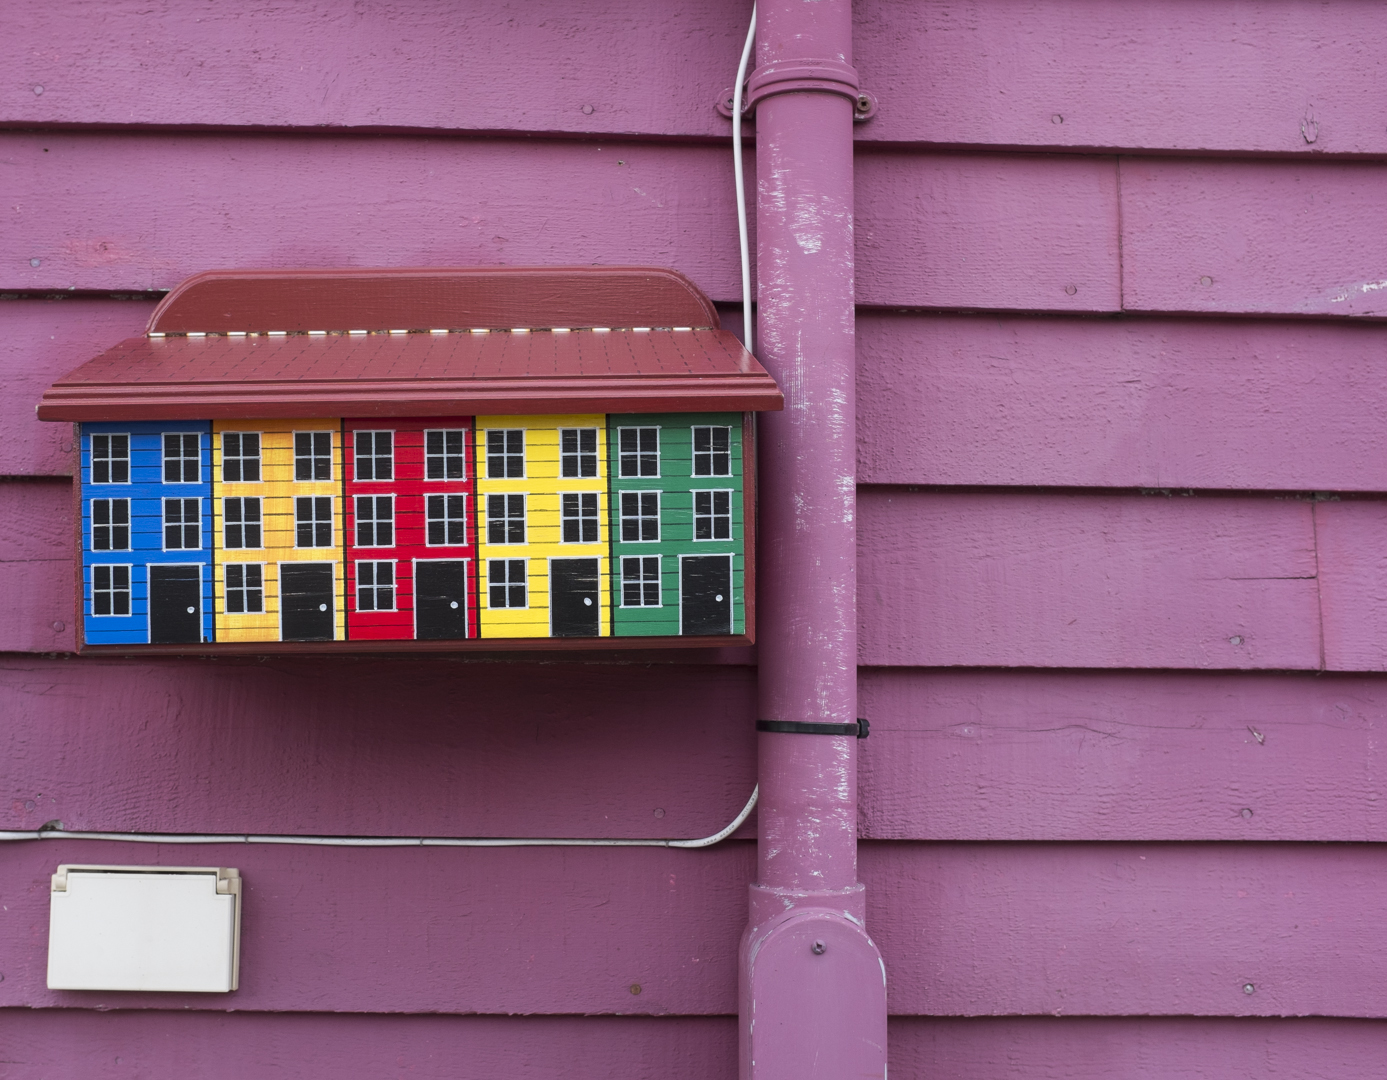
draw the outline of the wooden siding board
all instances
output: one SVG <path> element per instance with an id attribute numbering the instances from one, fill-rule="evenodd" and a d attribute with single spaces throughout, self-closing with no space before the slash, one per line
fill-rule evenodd
<path id="1" fill-rule="evenodd" d="M 1281 1020 L 1214 1018 L 1135 1017 L 1123 1018 L 1065 1016 L 1013 1018 L 894 1018 L 889 1025 L 891 1075 L 914 1077 L 947 1077 L 951 1080 L 1258 1080 L 1293 1076 L 1302 1080 L 1367 1080 L 1378 1075 L 1387 1049 L 1387 1023 L 1375 1020 L 1304 1018 Z"/>
<path id="2" fill-rule="evenodd" d="M 88 1009 L 0 1010 L 0 1040 L 7 1048 L 10 1080 L 40 1080 L 64 1072 L 77 1060 L 88 1080 L 123 1080 L 133 1073 L 151 1080 L 174 1080 L 194 1073 L 209 1080 L 239 1080 L 248 1072 L 317 1078 L 404 1073 L 422 1080 L 486 1080 L 501 1075 L 533 1080 L 600 1080 L 617 1075 L 635 1080 L 735 1080 L 737 1024 L 733 1017 L 497 1017 L 169 1012 L 102 1012 Z M 1378 1076 L 1387 1045 L 1387 1025 L 1380 1021 L 1321 1018 L 1290 1019 L 1049 1017 L 993 1018 L 895 1017 L 889 1023 L 889 1066 L 891 1075 L 976 1080 L 1252 1080 L 1283 1076 L 1314 1080 L 1366 1080 Z"/>
<path id="3" fill-rule="evenodd" d="M 1109 313 L 1121 308 L 1119 264 L 1117 166 L 1114 157 L 1025 157 L 1000 155 L 859 153 L 855 170 L 857 302 L 861 304 L 937 308 L 996 308 Z"/>
<path id="4" fill-rule="evenodd" d="M 195 1075 L 206 1080 L 239 1080 L 248 1075 L 326 1080 L 330 1078 L 405 1075 L 423 1080 L 611 1080 L 735 1080 L 737 1032 L 733 1017 L 541 1017 L 293 1014 L 142 1012 L 100 1012 L 86 1009 L 0 1010 L 0 1043 L 7 1047 L 6 1080 L 36 1080 L 69 1074 L 78 1062 L 84 1080 L 126 1080 L 132 1075 L 151 1080 L 170 1080 Z"/>
<path id="5" fill-rule="evenodd" d="M 1122 320 L 890 314 L 858 312 L 858 482 L 876 484 L 1081 486 L 1322 491 L 1387 491 L 1387 384 L 1380 373 L 1385 330 L 1377 325 L 1249 320 L 1130 319 Z"/>
<path id="6" fill-rule="evenodd" d="M 0 924 L 0 946 L 7 958 L 0 1006 L 320 1012 L 395 1012 L 727 1015 L 736 1009 L 735 960 L 755 851 L 740 841 L 707 852 L 653 849 L 342 849 L 212 845 L 196 849 L 204 864 L 240 867 L 245 888 L 241 988 L 232 1000 L 212 995 L 101 994 L 48 991 L 44 985 L 49 878 L 56 862 L 186 864 L 187 847 L 142 848 L 99 841 L 36 842 L 0 846 L 0 896 L 8 910 Z M 865 843 L 859 850 L 871 932 L 887 963 L 890 1010 L 897 1015 L 1298 1016 L 1383 1017 L 1387 1003 L 1380 977 L 1387 896 L 1380 887 L 1381 855 L 1372 844 L 940 844 Z"/>
<path id="7" fill-rule="evenodd" d="M 1103 672 L 1021 672 L 864 669 L 859 678 L 861 712 L 872 721 L 872 737 L 860 746 L 860 826 L 864 837 L 877 840 L 1054 841 L 1387 841 L 1387 809 L 1381 798 L 1382 734 L 1387 725 L 1387 682 L 1376 676 Z"/>
<path id="8" fill-rule="evenodd" d="M 1387 671 L 1387 503 L 1377 501 L 1349 502 L 1328 501 L 1315 504 L 1316 537 L 1319 555 L 1325 664 L 1329 670 Z"/>
<path id="9" fill-rule="evenodd" d="M 1129 158 L 1121 163 L 1123 306 L 1124 310 L 1387 317 L 1387 285 L 1377 253 L 1387 241 L 1387 166 L 1377 163 L 1231 161 Z"/>
<path id="10" fill-rule="evenodd" d="M 0 620 L 0 652 L 71 652 L 76 649 L 77 612 L 75 589 L 80 573 L 75 562 L 76 527 L 73 520 L 77 508 L 70 481 L 0 482 L 0 591 L 8 598 L 6 618 Z"/>
<path id="11" fill-rule="evenodd" d="M 867 887 L 868 926 L 887 963 L 889 1007 L 897 1015 L 1146 1015 L 1383 1017 L 1387 998 L 1379 990 L 1387 896 L 1380 887 L 1382 856 L 1376 845 L 1174 844 L 919 844 L 899 842 L 861 845 L 861 876 Z"/>
<path id="12" fill-rule="evenodd" d="M 0 56 L 21 91 L 6 96 L 0 123 L 23 127 L 54 125 L 401 128 L 726 139 L 731 125 L 711 107 L 732 80 L 746 22 L 746 7 L 724 0 L 654 10 L 634 0 L 604 6 L 601 18 L 554 0 L 535 0 L 517 24 L 488 8 L 458 9 L 442 1 L 340 14 L 255 3 L 231 13 L 205 4 L 151 18 L 137 0 L 115 0 L 95 12 L 30 0 L 16 6 Z M 1172 0 L 1134 6 L 1089 0 L 1042 4 L 1019 0 L 960 6 L 942 0 L 873 0 L 855 5 L 854 54 L 864 85 L 882 100 L 879 114 L 854 132 L 860 142 L 1082 149 L 1105 147 L 1294 155 L 1384 153 L 1387 139 L 1371 103 L 1382 99 L 1385 83 L 1373 50 L 1387 26 L 1377 6 L 1347 2 L 1192 7 Z M 647 34 L 654 45 L 632 51 L 619 45 L 631 34 Z M 508 59 L 521 53 L 528 59 L 522 71 Z M 333 60 L 305 66 L 304 56 Z"/>
<path id="13" fill-rule="evenodd" d="M 859 663 L 878 666 L 952 666 L 1317 669 L 1320 665 L 1319 621 L 1311 505 L 1294 501 L 1020 493 L 948 493 L 869 488 L 859 495 Z"/>
<path id="14" fill-rule="evenodd" d="M 755 672 L 745 667 L 697 665 L 506 663 L 429 659 L 306 658 L 178 660 L 6 657 L 0 674 L 0 791 L 14 793 L 3 805 L 0 828 L 33 829 L 55 818 L 73 830 L 435 836 L 696 838 L 716 833 L 742 810 L 755 784 Z"/>

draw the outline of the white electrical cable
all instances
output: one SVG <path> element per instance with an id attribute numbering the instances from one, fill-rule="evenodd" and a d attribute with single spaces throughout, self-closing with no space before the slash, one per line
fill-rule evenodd
<path id="1" fill-rule="evenodd" d="M 742 97 L 747 68 L 754 44 L 756 25 L 756 7 L 753 2 L 750 22 L 734 85 L 732 109 L 733 141 L 733 154 L 740 247 L 743 305 L 744 340 L 746 349 L 754 354 L 751 282 L 747 213 L 743 171 L 742 120 Z"/>
<path id="2" fill-rule="evenodd" d="M 179 844 L 250 843 L 342 847 L 655 847 L 690 849 L 710 847 L 726 839 L 747 820 L 758 800 L 759 784 L 737 817 L 717 833 L 699 839 L 597 839 L 573 838 L 338 837 L 240 834 L 169 834 L 69 831 L 59 829 L 27 831 L 0 831 L 0 841 L 76 839 Z"/>

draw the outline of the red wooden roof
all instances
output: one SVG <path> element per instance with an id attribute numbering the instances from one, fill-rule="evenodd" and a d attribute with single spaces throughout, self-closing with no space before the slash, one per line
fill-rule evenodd
<path id="1" fill-rule="evenodd" d="M 58 380 L 44 394 L 37 413 L 44 420 L 190 419 L 536 413 L 776 410 L 784 401 L 772 378 L 730 332 L 718 328 L 716 310 L 695 286 L 673 271 L 648 268 L 277 271 L 217 271 L 192 277 L 170 293 L 151 316 L 148 336 L 128 339 Z"/>

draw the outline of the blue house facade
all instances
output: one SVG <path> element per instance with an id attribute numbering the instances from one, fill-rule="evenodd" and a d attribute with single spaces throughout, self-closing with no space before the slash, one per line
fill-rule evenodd
<path id="1" fill-rule="evenodd" d="M 211 550 L 211 423 L 159 421 L 82 424 L 81 473 L 83 548 L 83 606 L 86 642 L 93 644 L 199 643 L 213 641 Z"/>

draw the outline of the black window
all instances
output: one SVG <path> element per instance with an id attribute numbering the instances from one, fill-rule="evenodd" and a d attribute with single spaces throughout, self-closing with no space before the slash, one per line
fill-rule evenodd
<path id="1" fill-rule="evenodd" d="M 96 499 L 91 501 L 92 529 L 92 551 L 115 551 L 130 550 L 130 499 Z"/>
<path id="2" fill-rule="evenodd" d="M 645 606 L 661 606 L 660 575 L 660 558 L 656 556 L 622 557 L 622 605 L 626 607 Z"/>
<path id="3" fill-rule="evenodd" d="M 525 544 L 525 496 L 521 494 L 493 494 L 488 496 L 487 507 L 487 539 L 490 544 Z"/>
<path id="4" fill-rule="evenodd" d="M 328 431 L 294 432 L 295 481 L 331 480 L 332 433 Z"/>
<path id="5" fill-rule="evenodd" d="M 93 434 L 91 438 L 91 480 L 92 484 L 130 483 L 130 438 L 128 434 Z"/>
<path id="6" fill-rule="evenodd" d="M 560 429 L 561 465 L 561 475 L 565 478 L 575 478 L 594 477 L 598 476 L 598 433 L 596 428 L 584 428 L 580 429 Z"/>
<path id="7" fill-rule="evenodd" d="M 561 499 L 562 542 L 567 543 L 594 543 L 599 541 L 598 493 L 591 493 L 563 493 Z"/>
<path id="8" fill-rule="evenodd" d="M 523 429 L 487 431 L 487 478 L 499 479 L 504 478 L 520 478 L 524 476 L 524 437 L 525 433 Z"/>
<path id="9" fill-rule="evenodd" d="M 259 482 L 261 478 L 261 446 L 259 433 L 225 432 L 222 436 L 222 458 L 223 482 Z"/>
<path id="10" fill-rule="evenodd" d="M 367 547 L 393 547 L 394 506 L 392 496 L 357 496 L 355 502 L 356 545 Z M 326 543 L 313 546 L 327 546 Z"/>
<path id="11" fill-rule="evenodd" d="M 693 476 L 731 476 L 730 435 L 731 429 L 727 427 L 710 427 L 696 426 L 692 428 L 693 440 Z"/>
<path id="12" fill-rule="evenodd" d="M 619 470 L 621 477 L 659 477 L 659 427 L 654 427 L 618 428 Z"/>
<path id="13" fill-rule="evenodd" d="M 110 615 L 125 616 L 131 614 L 131 567 L 127 565 L 94 565 L 93 570 L 92 603 L 94 616 Z"/>
<path id="14" fill-rule="evenodd" d="M 659 541 L 660 537 L 659 520 L 659 492 L 622 492 L 620 504 L 621 524 L 621 538 L 623 542 Z"/>
<path id="15" fill-rule="evenodd" d="M 377 481 L 393 479 L 393 431 L 355 431 L 354 471 L 356 480 Z"/>
<path id="16" fill-rule="evenodd" d="M 225 604 L 225 611 L 231 614 L 254 613 L 263 613 L 263 568 L 261 564 L 225 564 L 226 593 Z"/>
<path id="17" fill-rule="evenodd" d="M 694 540 L 727 540 L 731 538 L 731 492 L 724 490 L 719 491 L 694 491 Z"/>
<path id="18" fill-rule="evenodd" d="M 362 611 L 395 611 L 395 564 L 390 561 L 357 561 L 356 566 L 357 596 L 357 610 Z"/>
<path id="19" fill-rule="evenodd" d="M 501 608 L 526 608 L 526 559 L 496 559 L 489 561 L 488 573 L 489 581 L 489 606 L 494 609 Z"/>
<path id="20" fill-rule="evenodd" d="M 426 480 L 461 480 L 466 478 L 465 453 L 467 431 L 463 429 L 431 429 L 425 431 Z"/>
<path id="21" fill-rule="evenodd" d="M 262 547 L 262 530 L 261 499 L 257 497 L 240 497 L 223 499 L 224 547 L 229 549 L 258 548 Z"/>
<path id="22" fill-rule="evenodd" d="M 200 436 L 195 433 L 164 433 L 163 438 L 163 483 L 197 483 L 201 481 Z"/>
<path id="23" fill-rule="evenodd" d="M 427 541 L 428 546 L 457 546 L 466 544 L 466 508 L 467 496 L 462 494 L 453 495 L 431 494 L 426 497 Z"/>
<path id="24" fill-rule="evenodd" d="M 333 546 L 332 529 L 332 498 L 325 496 L 295 497 L 296 534 L 296 548 L 324 548 Z"/>
<path id="25" fill-rule="evenodd" d="M 202 547 L 200 532 L 201 518 L 201 500 L 197 498 L 165 498 L 163 504 L 164 550 L 196 550 Z"/>

